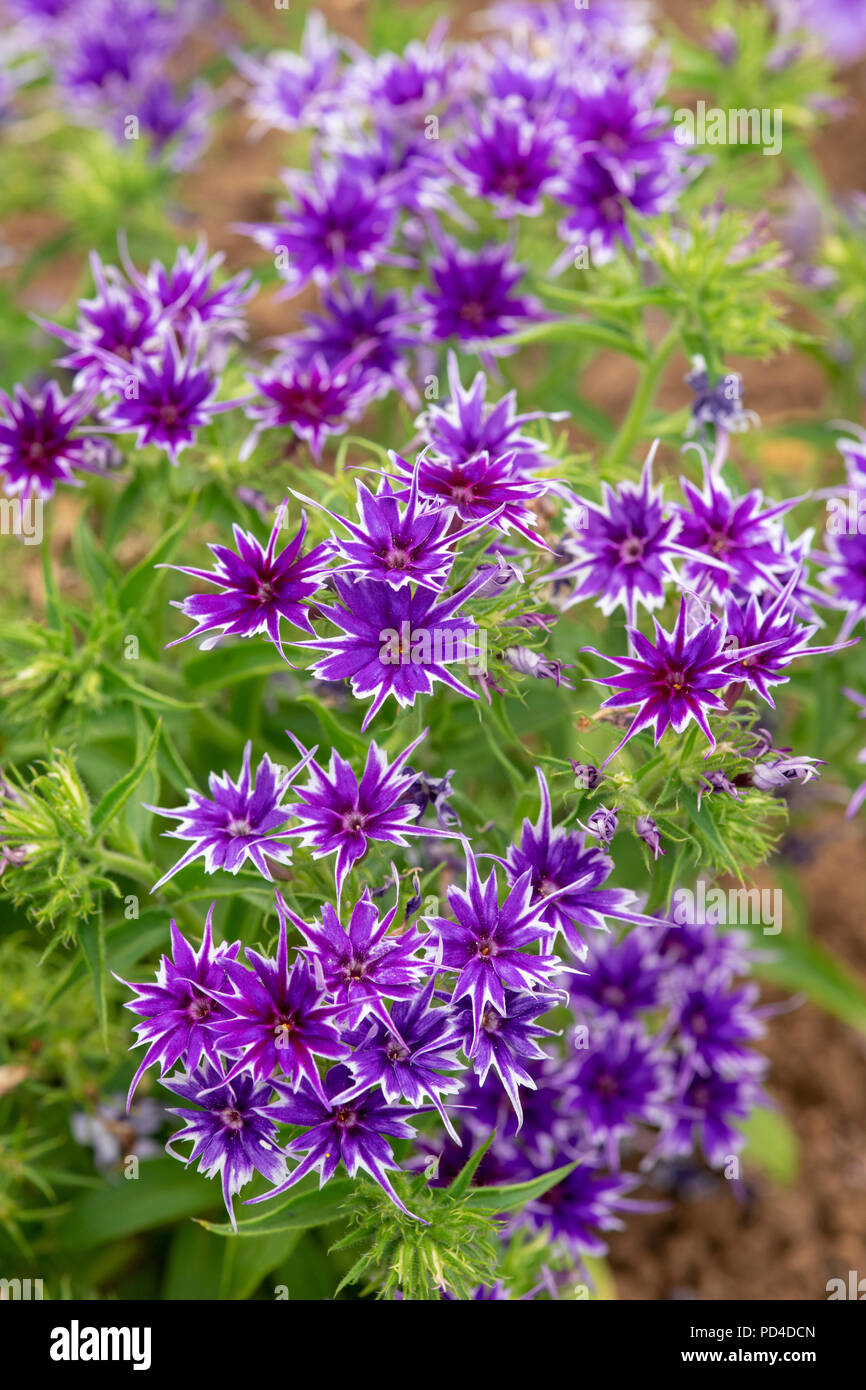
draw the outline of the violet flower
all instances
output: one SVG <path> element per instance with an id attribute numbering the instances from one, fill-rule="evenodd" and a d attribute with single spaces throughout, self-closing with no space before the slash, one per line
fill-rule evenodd
<path id="1" fill-rule="evenodd" d="M 291 784 L 309 762 L 316 750 L 307 753 L 291 771 L 278 768 L 265 753 L 255 773 L 251 774 L 251 742 L 245 745 L 240 777 L 236 783 L 225 770 L 221 776 L 210 772 L 208 779 L 210 798 L 188 787 L 189 802 L 181 808 L 163 808 L 147 805 L 146 810 L 178 821 L 177 829 L 164 832 L 165 837 L 192 841 L 191 847 L 154 886 L 153 893 L 183 868 L 200 857 L 204 860 L 204 871 L 209 874 L 221 869 L 236 875 L 248 859 L 264 878 L 272 880 L 268 859 L 283 866 L 291 860 L 292 849 L 284 840 L 290 812 L 283 800 Z"/>
<path id="2" fill-rule="evenodd" d="M 333 582 L 341 606 L 318 605 L 320 613 L 338 628 L 341 635 L 294 643 L 295 646 L 321 650 L 328 654 L 312 668 L 313 675 L 322 680 L 349 680 L 355 698 L 374 697 L 361 726 L 364 731 L 390 695 L 403 707 L 412 706 L 420 694 L 429 694 L 437 680 L 471 699 L 479 697 L 449 672 L 450 663 L 478 658 L 479 652 L 471 643 L 478 624 L 460 609 L 485 581 L 482 574 L 455 593 L 440 598 L 428 590 L 397 589 L 368 579 L 353 583 L 338 575 Z"/>
<path id="3" fill-rule="evenodd" d="M 236 550 L 221 544 L 208 545 L 217 562 L 213 571 L 184 566 L 166 566 L 219 587 L 221 592 L 214 594 L 195 594 L 174 605 L 197 624 L 191 631 L 167 645 L 171 647 L 206 633 L 217 633 L 200 644 L 204 650 L 227 635 L 249 637 L 265 633 L 283 657 L 281 625 L 284 620 L 313 633 L 305 603 L 319 588 L 328 557 L 325 546 L 317 546 L 304 555 L 302 551 L 307 526 L 306 515 L 302 511 L 300 529 L 280 552 L 276 552 L 277 541 L 284 529 L 287 507 L 285 501 L 277 511 L 266 549 L 254 536 L 237 525 L 233 527 Z"/>
<path id="4" fill-rule="evenodd" d="M 149 1067 L 158 1062 L 162 1077 L 183 1058 L 188 1071 L 196 1070 L 204 1057 L 214 1068 L 220 1066 L 213 1029 L 213 1018 L 224 1017 L 226 1012 L 211 996 L 225 986 L 227 961 L 236 959 L 240 943 L 214 945 L 212 935 L 213 903 L 207 915 L 202 943 L 197 953 L 182 935 L 173 919 L 170 924 L 172 958 L 163 954 L 154 983 L 131 984 L 115 974 L 115 978 L 137 993 L 123 1006 L 145 1020 L 133 1026 L 138 1038 L 133 1047 L 147 1045 L 147 1049 L 130 1085 L 127 1097 L 127 1113 L 140 1079 Z"/>
<path id="5" fill-rule="evenodd" d="M 51 380 L 41 393 L 30 395 L 20 384 L 14 388 L 13 397 L 0 390 L 0 471 L 8 495 L 29 498 L 50 498 L 58 483 L 81 485 L 73 475 L 73 469 L 87 466 L 92 446 L 87 438 L 73 437 L 73 431 L 80 427 L 88 412 L 92 396 L 78 395 L 65 398 L 56 383 Z"/>
<path id="6" fill-rule="evenodd" d="M 279 1183 L 286 1173 L 285 1154 L 276 1139 L 276 1123 L 280 1120 L 279 1107 L 271 1103 L 272 1085 L 258 1083 L 251 1076 L 238 1076 L 229 1082 L 218 1068 L 204 1061 L 197 1070 L 162 1081 L 167 1088 L 197 1107 L 193 1110 L 182 1108 L 169 1111 L 186 1122 L 184 1128 L 173 1135 L 166 1145 L 167 1152 L 187 1165 L 198 1159 L 198 1170 L 210 1178 L 219 1176 L 226 1208 L 233 1228 L 238 1231 L 231 1199 L 259 1172 L 271 1183 Z M 193 1140 L 193 1147 L 187 1159 L 175 1152 L 174 1145 Z"/>
<path id="7" fill-rule="evenodd" d="M 310 782 L 297 789 L 298 800 L 289 808 L 296 823 L 288 832 L 290 837 L 298 837 L 316 860 L 336 853 L 335 876 L 338 903 L 346 876 L 355 864 L 366 855 L 370 842 L 390 843 L 403 847 L 407 845 L 406 835 L 441 835 L 448 832 L 414 824 L 421 811 L 407 795 L 418 775 L 404 764 L 426 735 L 426 728 L 392 763 L 373 740 L 369 746 L 363 772 L 360 779 L 345 759 L 333 750 L 326 772 L 290 733 L 310 770 Z"/>
<path id="8" fill-rule="evenodd" d="M 398 1169 L 386 1137 L 412 1139 L 417 1133 L 402 1117 L 413 1112 L 407 1109 L 388 1105 L 380 1093 L 373 1090 L 349 1100 L 339 1099 L 352 1080 L 347 1066 L 339 1065 L 329 1069 L 323 1088 L 315 1090 L 306 1082 L 293 1097 L 288 1095 L 273 1107 L 274 1116 L 283 1123 L 305 1127 L 305 1133 L 289 1141 L 286 1153 L 305 1155 L 289 1177 L 263 1196 L 247 1200 L 252 1204 L 269 1199 L 287 1190 L 313 1171 L 319 1172 L 320 1188 L 333 1177 L 342 1161 L 349 1176 L 354 1179 L 359 1169 L 368 1173 L 398 1208 L 407 1216 L 412 1216 L 398 1196 L 388 1176 L 388 1171 Z"/>

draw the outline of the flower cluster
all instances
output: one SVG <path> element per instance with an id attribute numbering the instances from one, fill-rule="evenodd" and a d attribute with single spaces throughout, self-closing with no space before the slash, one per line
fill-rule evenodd
<path id="1" fill-rule="evenodd" d="M 750 974 L 749 954 L 742 934 L 693 923 L 656 922 L 636 927 L 621 937 L 595 935 L 583 968 L 567 977 L 569 1020 L 561 1012 L 562 1032 L 541 1058 L 536 1039 L 546 1031 L 531 1024 L 526 1009 L 514 1009 L 493 1031 L 490 1046 L 521 1069 L 528 1089 L 520 1125 L 494 1079 L 475 1078 L 465 1092 L 459 1132 L 465 1149 L 497 1132 L 480 1164 L 478 1182 L 498 1184 L 529 1181 L 552 1168 L 577 1163 L 562 1181 L 525 1207 L 514 1222 L 547 1231 L 576 1257 L 605 1253 L 605 1233 L 621 1229 L 628 1212 L 654 1209 L 658 1200 L 631 1196 L 642 1182 L 668 1193 L 700 1159 L 729 1178 L 738 1176 L 744 1120 L 764 1099 L 765 1058 L 754 1047 L 764 1030 L 755 984 L 741 981 Z M 441 1177 L 462 1161 L 452 1142 L 430 1148 L 439 1155 Z"/>

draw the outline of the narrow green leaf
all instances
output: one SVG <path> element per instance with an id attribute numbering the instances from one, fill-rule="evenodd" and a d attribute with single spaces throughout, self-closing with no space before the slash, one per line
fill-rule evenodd
<path id="1" fill-rule="evenodd" d="M 94 810 L 92 818 L 93 833 L 96 837 L 100 836 L 108 824 L 118 813 L 145 775 L 155 755 L 161 732 L 161 721 L 158 720 L 144 752 L 129 772 L 114 785 L 103 797 Z"/>
<path id="2" fill-rule="evenodd" d="M 511 1211 L 519 1208 L 530 1201 L 538 1198 L 567 1177 L 577 1166 L 577 1162 L 572 1162 L 537 1178 L 516 1184 L 504 1186 L 495 1186 L 473 1188 L 467 1195 L 467 1200 L 473 1209 L 492 1215 Z"/>

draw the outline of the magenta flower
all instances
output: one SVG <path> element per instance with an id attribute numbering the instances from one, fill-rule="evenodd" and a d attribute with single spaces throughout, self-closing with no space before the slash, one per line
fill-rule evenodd
<path id="1" fill-rule="evenodd" d="M 324 1003 L 325 991 L 321 981 L 300 956 L 288 967 L 287 916 L 280 894 L 275 895 L 280 924 L 276 959 L 265 958 L 249 947 L 245 953 L 253 971 L 239 962 L 229 962 L 225 968 L 232 988 L 215 996 L 226 1012 L 215 1025 L 221 1050 L 238 1057 L 225 1078 L 229 1081 L 247 1071 L 255 1081 L 265 1082 L 281 1071 L 296 1092 L 303 1081 L 323 1100 L 324 1093 L 315 1058 L 340 1059 L 349 1055 L 350 1048 L 341 1041 L 334 1019 L 340 1009 Z"/>
<path id="2" fill-rule="evenodd" d="M 58 483 L 80 485 L 73 475 L 73 468 L 87 466 L 92 444 L 87 438 L 74 438 L 73 434 L 88 413 L 90 401 L 83 394 L 65 398 L 56 383 L 51 381 L 39 395 L 31 395 L 20 385 L 16 386 L 12 397 L 0 390 L 0 467 L 8 496 L 51 498 Z"/>
<path id="3" fill-rule="evenodd" d="M 205 633 L 249 637 L 265 633 L 283 656 L 281 622 L 286 621 L 308 632 L 313 632 L 304 604 L 320 585 L 322 572 L 328 567 L 326 547 L 318 546 L 303 556 L 302 550 L 306 529 L 306 515 L 302 513 L 299 531 L 280 552 L 276 552 L 277 541 L 284 528 L 287 502 L 278 509 L 266 549 L 254 536 L 237 525 L 233 527 L 236 550 L 220 544 L 208 545 L 217 561 L 214 571 L 182 566 L 166 566 L 219 587 L 219 594 L 194 594 L 176 605 L 197 624 L 189 633 L 167 645 L 173 646 Z M 213 636 L 199 644 L 204 648 L 214 645 L 221 637 Z"/>
<path id="4" fill-rule="evenodd" d="M 556 192 L 559 176 L 559 158 L 561 154 L 562 126 L 531 118 L 521 110 L 506 106 L 491 106 L 483 114 L 470 117 L 470 133 L 457 147 L 453 156 L 453 167 L 471 195 L 491 204 L 499 217 L 512 217 L 519 214 L 537 216 L 542 212 L 545 194 Z"/>
<path id="5" fill-rule="evenodd" d="M 480 653 L 471 643 L 478 624 L 460 609 L 485 581 L 483 572 L 454 594 L 439 598 L 429 590 L 394 589 L 388 585 L 366 579 L 353 583 L 339 575 L 333 581 L 341 606 L 318 605 L 320 613 L 338 628 L 341 634 L 292 644 L 329 653 L 311 669 L 321 680 L 349 680 L 355 698 L 374 697 L 361 726 L 365 730 L 390 695 L 401 707 L 412 706 L 419 694 L 430 694 L 437 680 L 471 699 L 479 697 L 449 672 L 450 663 L 476 659 Z"/>
<path id="6" fill-rule="evenodd" d="M 387 1172 L 399 1169 L 386 1137 L 412 1139 L 417 1133 L 403 1118 L 414 1111 L 388 1105 L 379 1091 L 373 1090 L 350 1100 L 341 1098 L 351 1083 L 351 1074 L 345 1065 L 330 1068 L 325 1080 L 323 1090 L 304 1083 L 295 1095 L 287 1095 L 278 1084 L 277 1089 L 286 1098 L 273 1106 L 273 1116 L 283 1123 L 305 1127 L 305 1133 L 289 1141 L 286 1153 L 306 1155 L 288 1178 L 266 1194 L 248 1200 L 250 1205 L 272 1198 L 287 1190 L 313 1171 L 319 1172 L 320 1188 L 333 1177 L 342 1161 L 349 1176 L 354 1178 L 359 1169 L 366 1171 L 405 1215 L 412 1216 L 394 1190 Z"/>
<path id="7" fill-rule="evenodd" d="M 282 803 L 290 785 L 308 763 L 315 750 L 308 754 L 290 771 L 277 768 L 266 753 L 253 777 L 250 764 L 252 741 L 245 746 L 241 775 L 235 783 L 225 771 L 221 777 L 212 772 L 208 779 L 210 798 L 187 788 L 190 799 L 186 806 L 175 809 L 146 806 L 152 813 L 178 820 L 178 828 L 163 833 L 166 837 L 192 841 L 191 847 L 153 887 L 154 892 L 188 864 L 199 858 L 203 858 L 205 871 L 209 874 L 221 869 L 236 875 L 247 860 L 268 880 L 273 879 L 267 859 L 283 865 L 291 860 L 291 846 L 285 843 L 283 836 L 288 822 L 289 808 Z"/>
<path id="8" fill-rule="evenodd" d="M 803 499 L 792 498 L 763 510 L 763 494 L 756 489 L 736 499 L 723 480 L 705 468 L 702 490 L 683 477 L 680 481 L 688 505 L 674 509 L 680 523 L 678 540 L 682 546 L 705 557 L 699 560 L 687 559 L 683 569 L 687 578 L 703 595 L 723 598 L 726 592 L 736 588 L 759 593 L 767 587 L 778 590 L 775 572 L 781 563 L 778 551 L 783 530 L 778 519 Z"/>
<path id="9" fill-rule="evenodd" d="M 637 705 L 638 709 L 624 737 L 604 761 L 602 768 L 641 730 L 654 724 L 656 745 L 669 726 L 679 733 L 694 719 L 714 749 L 715 740 L 708 722 L 708 713 L 713 709 L 724 709 L 724 702 L 718 692 L 731 682 L 736 664 L 756 650 L 751 647 L 733 655 L 727 650 L 727 637 L 724 625 L 714 616 L 699 624 L 688 634 L 688 602 L 682 599 L 676 626 L 670 634 L 654 619 L 656 646 L 636 628 L 627 629 L 637 655 L 633 657 L 610 658 L 592 648 L 587 649 L 622 668 L 614 676 L 598 679 L 598 683 L 613 686 L 618 692 L 603 702 L 602 708 L 622 709 Z"/>
<path id="10" fill-rule="evenodd" d="M 257 422 L 239 452 L 242 461 L 250 456 L 264 431 L 289 428 L 297 438 L 306 440 L 314 457 L 319 458 L 326 437 L 343 433 L 348 423 L 358 418 L 377 393 L 379 381 L 377 374 L 363 371 L 359 360 L 373 348 L 369 342 L 333 366 L 328 366 L 323 356 L 315 354 L 309 362 L 291 357 L 280 357 L 268 373 L 248 378 L 258 394 L 245 407 L 246 416 Z"/>
<path id="11" fill-rule="evenodd" d="M 371 841 L 406 846 L 406 834 L 441 835 L 446 831 L 412 824 L 420 814 L 419 806 L 408 798 L 418 775 L 404 764 L 426 734 L 425 730 L 390 765 L 386 755 L 373 740 L 370 744 L 363 773 L 359 779 L 347 761 L 334 750 L 326 772 L 293 737 L 299 750 L 308 761 L 311 781 L 297 790 L 298 801 L 292 805 L 291 812 L 296 823 L 288 833 L 312 851 L 314 860 L 336 853 L 335 877 L 338 902 L 347 875 L 354 865 L 365 856 Z"/>

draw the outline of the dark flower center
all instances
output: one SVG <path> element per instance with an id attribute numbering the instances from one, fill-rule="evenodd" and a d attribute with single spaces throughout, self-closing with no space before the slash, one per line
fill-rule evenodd
<path id="1" fill-rule="evenodd" d="M 500 1014 L 489 1005 L 483 1012 L 481 1020 L 481 1025 L 485 1032 L 489 1034 L 496 1034 L 501 1028 L 504 1020 Z"/>
<path id="2" fill-rule="evenodd" d="M 187 1006 L 186 1011 L 187 1016 L 191 1021 L 196 1022 L 208 1017 L 213 1007 L 212 1001 L 205 997 L 201 996 L 191 1000 Z"/>
<path id="3" fill-rule="evenodd" d="M 178 409 L 176 405 L 171 403 L 166 403 L 159 407 L 158 414 L 162 422 L 170 426 L 176 424 L 178 417 Z"/>
<path id="4" fill-rule="evenodd" d="M 357 1122 L 357 1111 L 349 1106 L 340 1106 L 337 1110 L 335 1116 L 335 1122 L 345 1128 L 352 1128 Z"/>
<path id="5" fill-rule="evenodd" d="M 251 834 L 251 828 L 249 820 L 244 817 L 231 817 L 227 823 L 226 829 L 229 834 L 233 836 L 245 836 Z"/>
<path id="6" fill-rule="evenodd" d="M 390 1036 L 385 1046 L 385 1052 L 387 1057 L 391 1062 L 404 1061 L 410 1056 L 410 1050 L 397 1039 L 392 1036 Z"/>
<path id="7" fill-rule="evenodd" d="M 640 538 L 630 535 L 620 545 L 619 552 L 621 560 L 625 563 L 632 563 L 642 558 L 644 551 L 644 543 Z"/>
<path id="8" fill-rule="evenodd" d="M 687 682 L 685 673 L 679 669 L 673 669 L 666 674 L 665 683 L 671 691 L 680 691 L 686 686 Z"/>
<path id="9" fill-rule="evenodd" d="M 365 978 L 368 966 L 368 962 L 353 958 L 344 963 L 343 972 L 346 979 L 352 981 L 359 981 Z"/>
<path id="10" fill-rule="evenodd" d="M 695 1011 L 692 1015 L 689 1021 L 689 1025 L 693 1033 L 698 1036 L 703 1036 L 708 1032 L 709 1028 L 708 1022 L 704 1014 Z"/>
<path id="11" fill-rule="evenodd" d="M 698 1085 L 692 1090 L 691 1099 L 695 1105 L 701 1108 L 708 1108 L 710 1101 L 710 1092 L 708 1087 L 704 1085 Z"/>
<path id="12" fill-rule="evenodd" d="M 481 325 L 486 321 L 487 315 L 487 310 L 485 305 L 479 300 L 469 300 L 462 305 L 459 312 L 459 317 L 464 321 L 476 325 Z"/>
<path id="13" fill-rule="evenodd" d="M 227 1128 L 236 1132 L 242 1130 L 244 1122 L 242 1114 L 235 1108 L 228 1107 L 219 1113 L 219 1117 L 223 1125 Z"/>
<path id="14" fill-rule="evenodd" d="M 475 501 L 472 483 L 460 483 L 452 486 L 451 491 L 451 496 L 454 502 L 458 504 L 462 503 L 466 504 Z"/>
<path id="15" fill-rule="evenodd" d="M 727 551 L 729 540 L 728 536 L 723 533 L 716 532 L 709 535 L 708 540 L 708 549 L 715 555 L 721 555 Z"/>
<path id="16" fill-rule="evenodd" d="M 383 554 L 383 558 L 387 567 L 393 569 L 406 569 L 411 559 L 410 553 L 406 548 L 393 543 Z"/>
<path id="17" fill-rule="evenodd" d="M 342 830 L 349 832 L 356 832 L 363 829 L 367 817 L 359 809 L 354 809 L 343 814 L 341 820 Z"/>
<path id="18" fill-rule="evenodd" d="M 555 880 L 544 875 L 538 882 L 537 890 L 540 895 L 544 897 L 549 896 L 557 891 L 559 886 Z"/>
<path id="19" fill-rule="evenodd" d="M 596 1088 L 602 1095 L 611 1096 L 618 1094 L 619 1090 L 619 1081 L 617 1077 L 609 1073 L 604 1072 L 599 1074 L 596 1081 Z"/>
<path id="20" fill-rule="evenodd" d="M 601 997 L 603 1001 L 614 1006 L 622 1006 L 626 1001 L 626 996 L 624 991 L 619 985 L 609 984 L 601 992 Z"/>
<path id="21" fill-rule="evenodd" d="M 495 957 L 498 953 L 498 948 L 497 944 L 490 936 L 479 939 L 477 946 L 477 955 L 485 959 Z"/>

